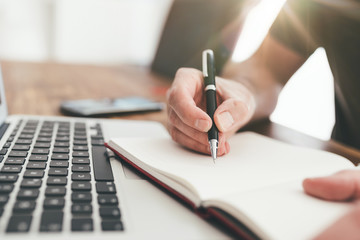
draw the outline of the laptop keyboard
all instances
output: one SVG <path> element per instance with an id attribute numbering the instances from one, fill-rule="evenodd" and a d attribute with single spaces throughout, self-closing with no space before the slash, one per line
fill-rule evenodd
<path id="1" fill-rule="evenodd" d="M 100 124 L 89 126 L 84 122 L 21 120 L 17 124 L 10 136 L 0 151 L 0 218 L 8 217 L 5 231 L 9 233 L 16 232 L 27 232 L 31 229 L 41 232 L 63 232 L 65 214 L 70 214 L 70 231 L 92 231 L 96 228 L 105 231 L 123 231 L 123 227 L 116 189 L 110 164 L 108 159 Z M 35 211 L 40 213 L 40 221 L 36 221 L 36 226 L 32 226 Z M 95 221 L 101 226 L 94 226 L 94 220 L 95 216 L 102 221 Z M 4 214 L 7 210 L 9 214 Z"/>

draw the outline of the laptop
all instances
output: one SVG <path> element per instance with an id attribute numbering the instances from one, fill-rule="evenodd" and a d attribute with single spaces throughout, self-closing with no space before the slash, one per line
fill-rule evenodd
<path id="1" fill-rule="evenodd" d="M 229 237 L 199 217 L 186 207 L 163 192 L 146 180 L 137 175 L 104 147 L 104 143 L 113 137 L 127 137 L 168 135 L 166 131 L 159 123 L 146 121 L 137 121 L 41 116 L 17 115 L 8 116 L 2 75 L 0 70 L 0 231 L 0 239 L 142 239 L 221 239 Z"/>
<path id="2" fill-rule="evenodd" d="M 216 60 L 215 65 L 218 74 L 220 74 L 225 63 L 231 56 L 236 44 L 241 27 L 242 21 L 240 17 L 244 4 L 248 1 L 240 0 L 173 0 L 168 16 L 163 28 L 155 56 L 151 66 L 152 70 L 168 77 L 173 78 L 177 70 L 181 67 L 191 67 L 201 70 L 201 57 L 204 49 L 212 49 Z"/>

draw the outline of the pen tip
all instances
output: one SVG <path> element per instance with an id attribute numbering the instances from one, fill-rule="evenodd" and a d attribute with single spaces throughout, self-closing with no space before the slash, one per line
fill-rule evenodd
<path id="1" fill-rule="evenodd" d="M 218 144 L 217 140 L 213 139 L 209 141 L 210 143 L 210 147 L 211 155 L 213 159 L 214 165 L 215 163 L 215 161 L 217 157 L 217 144 Z"/>

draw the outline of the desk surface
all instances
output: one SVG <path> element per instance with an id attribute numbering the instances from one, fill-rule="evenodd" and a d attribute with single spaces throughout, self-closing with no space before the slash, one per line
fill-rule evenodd
<path id="1" fill-rule="evenodd" d="M 137 95 L 164 102 L 166 90 L 171 84 L 170 80 L 150 72 L 147 68 L 123 65 L 115 67 L 49 63 L 10 62 L 4 61 L 1 63 L 7 98 L 9 114 L 55 115 L 61 115 L 59 108 L 61 101 L 68 100 L 90 98 L 104 98 L 108 97 L 112 98 Z M 340 154 L 349 159 L 356 164 L 360 163 L 360 151 L 345 146 L 334 141 L 322 141 L 268 121 L 264 121 L 248 127 L 247 130 L 258 132 L 276 139 L 291 143 L 297 145 L 320 149 Z M 136 114 L 120 116 L 116 118 L 139 120 L 151 120 L 158 121 L 165 125 L 166 123 L 166 111 L 158 112 Z"/>

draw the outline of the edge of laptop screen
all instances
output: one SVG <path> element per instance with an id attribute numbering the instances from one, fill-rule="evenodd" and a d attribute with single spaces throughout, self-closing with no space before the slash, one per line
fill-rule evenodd
<path id="1" fill-rule="evenodd" d="M 2 70 L 0 64 L 0 125 L 3 124 L 8 114 L 7 110 L 5 94 L 3 79 Z"/>

